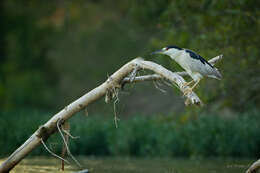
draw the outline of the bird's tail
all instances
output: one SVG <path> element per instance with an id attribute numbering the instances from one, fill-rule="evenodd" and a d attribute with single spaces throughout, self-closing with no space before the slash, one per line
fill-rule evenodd
<path id="1" fill-rule="evenodd" d="M 221 74 L 217 68 L 214 68 L 213 73 L 213 74 L 207 76 L 213 78 L 220 80 L 222 79 L 222 75 Z"/>

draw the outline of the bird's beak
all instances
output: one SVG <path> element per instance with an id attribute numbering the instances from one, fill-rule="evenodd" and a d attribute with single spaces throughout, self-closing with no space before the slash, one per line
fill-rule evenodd
<path id="1" fill-rule="evenodd" d="M 158 54 L 163 54 L 164 51 L 162 50 L 158 50 L 156 51 L 151 53 L 151 55 Z"/>

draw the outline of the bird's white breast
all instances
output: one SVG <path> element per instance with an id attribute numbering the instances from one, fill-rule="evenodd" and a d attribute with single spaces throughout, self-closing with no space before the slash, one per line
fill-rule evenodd
<path id="1" fill-rule="evenodd" d="M 174 60 L 183 68 L 187 71 L 190 71 L 190 62 L 191 64 L 190 59 L 192 59 L 188 57 L 184 50 L 182 50 L 177 53 L 170 55 L 170 57 Z"/>

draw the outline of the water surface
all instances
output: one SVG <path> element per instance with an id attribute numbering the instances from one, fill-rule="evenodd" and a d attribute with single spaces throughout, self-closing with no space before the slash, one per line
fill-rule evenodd
<path id="1" fill-rule="evenodd" d="M 77 157 L 84 169 L 88 169 L 92 172 L 103 173 L 244 173 L 249 166 L 254 160 L 244 159 L 223 159 L 219 158 L 215 159 L 183 159 L 161 158 L 120 158 L 108 157 L 104 158 L 86 157 Z M 34 173 L 39 172 L 43 173 L 52 172 L 61 172 L 60 169 L 61 165 L 60 161 L 54 158 L 48 157 L 30 157 L 25 159 L 18 165 L 14 168 L 13 173 Z M 70 165 L 66 164 L 64 173 L 68 173 L 75 172 L 81 170 L 74 164 Z M 1 158 L 0 163 L 4 161 Z"/>

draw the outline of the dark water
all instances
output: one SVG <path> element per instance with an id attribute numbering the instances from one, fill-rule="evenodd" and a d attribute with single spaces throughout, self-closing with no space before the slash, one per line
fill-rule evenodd
<path id="1" fill-rule="evenodd" d="M 249 166 L 254 160 L 242 159 L 223 159 L 219 158 L 215 159 L 183 159 L 161 158 L 113 158 L 99 158 L 81 157 L 77 157 L 82 165 L 82 169 L 88 169 L 92 172 L 101 173 L 244 173 Z M 54 158 L 46 157 L 31 157 L 23 160 L 12 172 L 15 173 L 33 173 L 40 172 L 44 173 L 51 172 L 61 172 L 60 169 L 61 165 L 60 161 Z M 64 173 L 69 173 L 81 170 L 71 161 L 71 165 L 66 164 Z M 1 158 L 0 162 L 4 161 Z"/>

